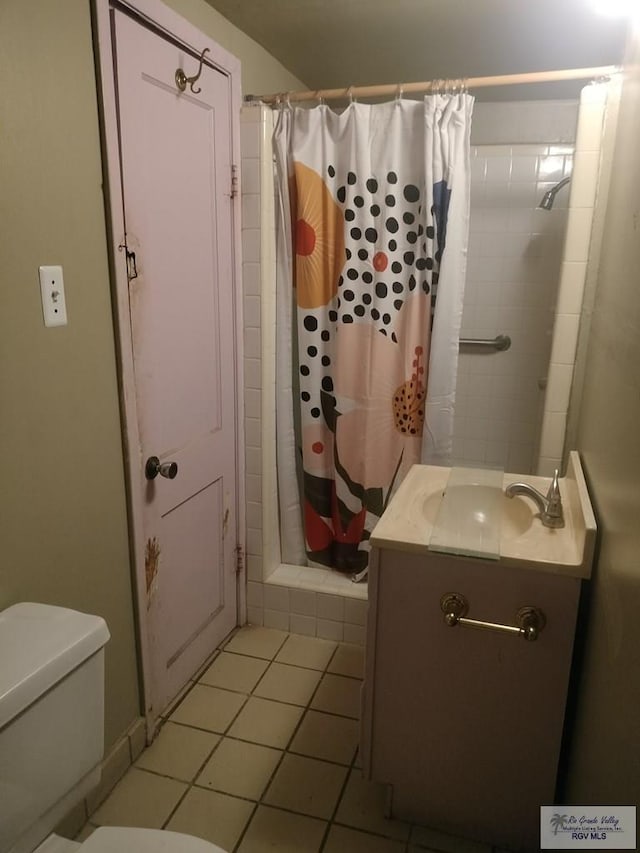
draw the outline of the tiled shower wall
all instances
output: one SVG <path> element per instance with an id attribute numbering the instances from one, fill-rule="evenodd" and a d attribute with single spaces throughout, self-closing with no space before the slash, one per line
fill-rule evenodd
<path id="1" fill-rule="evenodd" d="M 264 107 L 246 107 L 241 112 L 242 179 L 241 183 L 244 313 L 244 347 L 247 526 L 247 616 L 250 623 L 332 640 L 363 644 L 367 609 L 366 585 L 355 585 L 345 576 L 325 570 L 280 565 L 279 546 L 274 532 L 278 525 L 275 467 L 275 396 L 274 392 L 275 306 L 272 291 L 275 278 L 275 241 L 271 145 L 272 112 Z M 262 394 L 263 387 L 271 390 Z"/>
<path id="2" fill-rule="evenodd" d="M 501 465 L 511 472 L 528 473 L 535 470 L 564 234 L 566 228 L 568 187 L 560 191 L 550 212 L 536 209 L 544 193 L 572 171 L 573 145 L 520 144 L 516 145 L 476 145 L 471 148 L 471 209 L 467 275 L 461 336 L 467 338 L 493 338 L 500 333 L 510 336 L 512 344 L 508 351 L 462 346 L 460 352 L 454 428 L 454 464 Z"/>

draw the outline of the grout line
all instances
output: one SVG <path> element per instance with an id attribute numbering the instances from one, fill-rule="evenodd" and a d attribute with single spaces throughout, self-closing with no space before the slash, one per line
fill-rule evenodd
<path id="1" fill-rule="evenodd" d="M 317 756 L 305 755 L 292 749 L 293 741 L 310 711 L 341 719 L 346 719 L 357 723 L 359 718 L 313 708 L 312 704 L 327 674 L 361 682 L 362 678 L 330 672 L 329 669 L 338 653 L 341 644 L 337 643 L 323 668 L 298 667 L 297 664 L 283 663 L 275 659 L 291 636 L 287 634 L 272 658 L 257 658 L 268 662 L 266 670 L 250 691 L 246 693 L 212 685 L 202 685 L 244 696 L 244 701 L 223 732 L 217 732 L 197 726 L 171 721 L 175 725 L 218 736 L 218 742 L 207 753 L 190 781 L 133 765 L 138 770 L 178 782 L 187 787 L 161 826 L 166 827 L 191 791 L 195 788 L 230 797 L 256 805 L 248 817 L 233 848 L 233 853 L 237 853 L 260 806 L 282 812 L 324 822 L 326 826 L 318 851 L 324 850 L 333 824 L 377 838 L 398 841 L 402 840 L 336 821 L 336 817 L 350 780 L 355 770 L 362 774 L 361 769 L 356 767 L 359 751 L 358 745 L 354 748 L 351 760 L 346 764 Z M 287 755 L 320 762 L 340 768 L 346 772 L 330 818 L 324 818 L 265 802 L 265 798 Z M 220 789 L 198 784 L 197 780 L 207 764 L 213 757 L 225 738 L 280 751 L 280 758 L 269 777 L 258 800 L 236 795 Z M 298 708 L 302 712 L 284 748 L 235 737 L 227 734 L 252 697 L 290 707 Z M 259 696 L 254 693 L 273 663 L 319 672 L 319 678 L 306 704 L 301 705 Z M 405 847 L 407 852 L 413 835 L 414 825 L 409 823 L 410 831 Z M 176 704 L 172 711 L 185 699 L 197 682 L 193 681 L 183 697 Z M 209 666 L 222 650 L 221 645 L 209 659 Z M 165 717 L 158 733 L 167 721 Z"/>

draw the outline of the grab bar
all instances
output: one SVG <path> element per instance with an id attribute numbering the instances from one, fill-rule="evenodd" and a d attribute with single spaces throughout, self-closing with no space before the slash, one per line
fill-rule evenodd
<path id="1" fill-rule="evenodd" d="M 528 606 L 521 607 L 516 614 L 516 626 L 467 618 L 469 606 L 465 597 L 458 593 L 448 593 L 442 596 L 440 604 L 445 623 L 450 627 L 458 625 L 518 635 L 528 641 L 535 641 L 546 624 L 546 619 L 544 614 L 539 608 Z"/>
<path id="2" fill-rule="evenodd" d="M 492 339 L 462 338 L 459 339 L 459 346 L 465 345 L 480 346 L 494 349 L 497 351 L 505 351 L 509 349 L 511 345 L 511 338 L 507 335 L 501 334 Z"/>

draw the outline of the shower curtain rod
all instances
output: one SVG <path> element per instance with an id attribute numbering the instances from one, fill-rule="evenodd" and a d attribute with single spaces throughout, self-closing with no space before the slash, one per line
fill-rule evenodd
<path id="1" fill-rule="evenodd" d="M 246 95 L 244 99 L 247 103 L 258 102 L 266 104 L 290 103 L 311 100 L 317 100 L 354 99 L 358 97 L 370 97 L 399 96 L 413 94 L 445 92 L 485 87 L 564 81 L 570 80 L 607 78 L 621 71 L 620 66 L 602 66 L 588 68 L 535 72 L 508 75 L 479 77 L 464 79 L 437 80 L 399 84 L 376 85 L 276 93 L 265 95 Z"/>

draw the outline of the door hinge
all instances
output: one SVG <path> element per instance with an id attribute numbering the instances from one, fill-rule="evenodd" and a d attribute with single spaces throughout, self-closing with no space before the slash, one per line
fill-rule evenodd
<path id="1" fill-rule="evenodd" d="M 231 190 L 230 194 L 231 198 L 236 198 L 238 194 L 239 188 L 239 183 L 238 168 L 236 164 L 231 164 Z"/>
<path id="2" fill-rule="evenodd" d="M 127 278 L 129 282 L 138 277 L 138 274 L 136 262 L 136 256 L 135 252 L 129 250 L 125 242 L 118 245 L 118 250 L 122 251 L 124 248 L 126 260 Z"/>
<path id="3" fill-rule="evenodd" d="M 240 574 L 242 572 L 244 565 L 244 552 L 242 544 L 237 544 L 235 549 L 236 561 L 236 565 L 235 570 L 236 574 Z"/>

